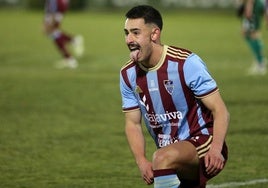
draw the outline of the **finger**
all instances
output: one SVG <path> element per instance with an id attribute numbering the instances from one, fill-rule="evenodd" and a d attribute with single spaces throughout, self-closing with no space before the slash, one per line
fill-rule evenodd
<path id="1" fill-rule="evenodd" d="M 152 178 L 151 177 L 149 184 L 150 185 L 154 183 L 154 179 Z"/>
<path id="2" fill-rule="evenodd" d="M 147 185 L 148 184 L 149 185 L 153 183 L 153 178 L 149 178 L 146 176 L 143 177 L 143 178 Z"/>
<path id="3" fill-rule="evenodd" d="M 151 180 L 148 178 L 147 177 L 146 181 L 149 186 L 151 184 Z"/>
<path id="4" fill-rule="evenodd" d="M 213 169 L 213 162 L 212 158 L 211 158 L 208 156 L 206 156 L 205 159 L 205 165 L 207 173 L 209 173 L 210 174 Z"/>
<path id="5" fill-rule="evenodd" d="M 208 168 L 209 164 L 209 158 L 208 160 L 209 157 L 207 155 L 204 157 L 205 167 Z"/>
<path id="6" fill-rule="evenodd" d="M 215 175 L 219 173 L 223 168 L 223 166 L 224 166 L 222 161 L 220 160 L 214 160 L 207 169 L 207 173 L 210 174 Z"/>
<path id="7" fill-rule="evenodd" d="M 210 174 L 214 174 L 217 169 L 217 166 L 215 162 L 216 161 L 210 160 L 208 165 L 206 169 L 207 173 Z"/>

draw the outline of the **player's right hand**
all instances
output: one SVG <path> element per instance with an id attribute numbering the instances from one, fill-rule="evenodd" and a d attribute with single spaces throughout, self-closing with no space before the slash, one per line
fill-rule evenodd
<path id="1" fill-rule="evenodd" d="M 146 184 L 149 185 L 153 184 L 154 180 L 152 165 L 152 163 L 150 161 L 146 160 L 142 161 L 140 161 L 138 165 L 141 175 Z"/>

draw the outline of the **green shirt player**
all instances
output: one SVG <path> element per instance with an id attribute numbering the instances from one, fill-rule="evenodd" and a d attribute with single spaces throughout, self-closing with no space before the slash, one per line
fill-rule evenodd
<path id="1" fill-rule="evenodd" d="M 261 23 L 264 13 L 264 1 L 262 0 L 244 0 L 242 1 L 243 5 L 243 8 L 241 13 L 242 19 L 242 33 L 245 39 L 254 55 L 255 59 L 255 63 L 251 66 L 248 73 L 252 75 L 253 74 L 258 74 L 262 75 L 266 74 L 266 65 L 265 59 L 263 53 L 263 43 L 261 37 Z"/>

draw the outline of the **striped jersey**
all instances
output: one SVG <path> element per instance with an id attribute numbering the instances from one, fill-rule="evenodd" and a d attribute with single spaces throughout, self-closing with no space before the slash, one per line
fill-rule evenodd
<path id="1" fill-rule="evenodd" d="M 134 110 L 140 110 L 144 121 L 147 128 L 156 143 L 157 147 L 163 147 L 172 143 L 190 138 L 202 134 L 208 135 L 212 134 L 213 117 L 211 112 L 202 104 L 200 99 L 209 95 L 218 90 L 217 84 L 208 71 L 206 66 L 200 57 L 188 50 L 176 47 L 164 45 L 162 57 L 156 66 L 152 68 L 147 68 L 140 64 L 130 61 L 120 69 L 120 88 L 122 99 L 122 108 L 125 113 Z"/>
<path id="2" fill-rule="evenodd" d="M 68 7 L 69 3 L 69 0 L 46 0 L 45 3 L 45 13 L 53 13 L 62 12 L 62 13 L 66 11 Z"/>

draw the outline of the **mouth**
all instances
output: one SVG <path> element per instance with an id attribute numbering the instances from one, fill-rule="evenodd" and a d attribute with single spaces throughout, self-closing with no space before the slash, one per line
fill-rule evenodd
<path id="1" fill-rule="evenodd" d="M 128 47 L 131 52 L 138 50 L 140 50 L 140 46 L 136 44 L 129 44 Z"/>
<path id="2" fill-rule="evenodd" d="M 134 43 L 130 43 L 129 45 L 128 43 L 128 47 L 130 51 L 130 57 L 134 62 L 138 62 L 140 52 L 140 48 L 141 49 L 139 45 Z"/>

